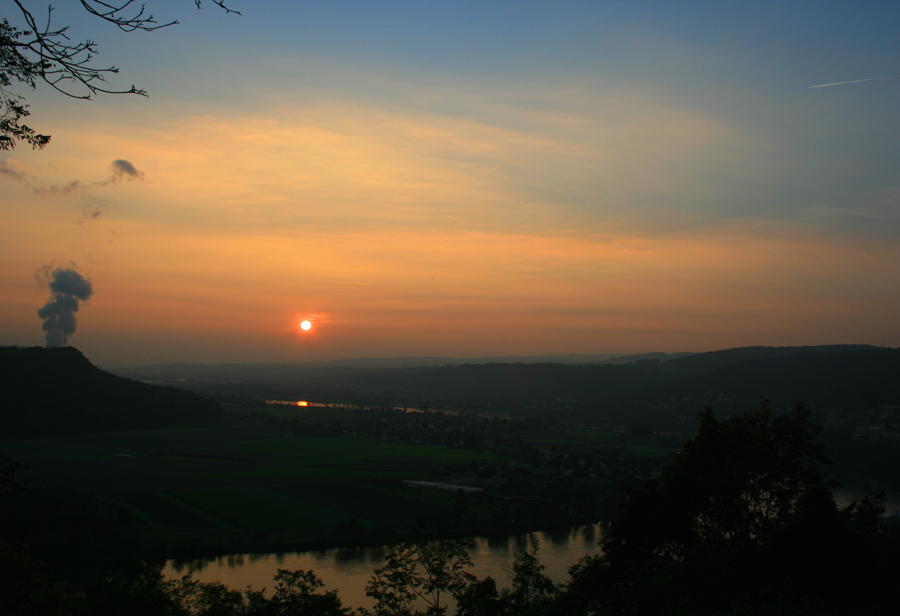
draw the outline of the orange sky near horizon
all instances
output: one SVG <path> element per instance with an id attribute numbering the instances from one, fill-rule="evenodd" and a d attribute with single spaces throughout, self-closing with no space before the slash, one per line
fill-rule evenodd
<path id="1" fill-rule="evenodd" d="M 76 227 L 83 247 L 113 236 L 116 240 L 82 262 L 98 292 L 79 313 L 79 331 L 71 343 L 108 363 L 151 363 L 168 359 L 173 349 L 184 361 L 307 361 L 346 357 L 422 355 L 476 356 L 569 353 L 701 350 L 759 344 L 879 343 L 894 333 L 883 329 L 900 307 L 900 262 L 897 246 L 845 242 L 797 227 L 790 232 L 747 225 L 690 233 L 647 237 L 580 234 L 545 236 L 492 232 L 382 230 L 329 233 L 293 231 L 285 234 L 224 233 L 100 219 Z M 47 294 L 34 281 L 1 281 L 14 292 L 5 296 L 4 321 L 22 335 L 20 345 L 35 339 L 35 311 Z M 21 268 L 38 259 L 74 228 L 70 219 L 13 230 L 15 237 L 45 236 L 47 243 L 7 244 L 0 256 L 9 271 L 13 254 Z M 315 330 L 307 335 L 296 331 L 298 320 L 314 314 Z"/>

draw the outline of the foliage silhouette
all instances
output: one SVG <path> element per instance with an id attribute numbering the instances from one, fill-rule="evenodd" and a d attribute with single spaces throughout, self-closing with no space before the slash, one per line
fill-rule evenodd
<path id="1" fill-rule="evenodd" d="M 446 600 L 448 595 L 457 600 L 476 579 L 468 570 L 472 565 L 466 540 L 447 539 L 421 543 L 400 543 L 388 558 L 384 567 L 377 569 L 366 587 L 366 594 L 376 600 L 374 611 L 375 616 L 410 616 L 423 614 L 415 609 L 416 602 L 425 604 L 427 616 L 438 616 L 447 612 Z"/>
<path id="2" fill-rule="evenodd" d="M 509 613 L 525 616 L 536 616 L 544 612 L 559 592 L 559 588 L 544 572 L 546 568 L 539 560 L 539 543 L 536 542 L 530 550 L 521 550 L 516 554 L 512 567 L 512 588 L 502 595 L 508 605 Z"/>
<path id="3" fill-rule="evenodd" d="M 675 614 L 802 613 L 812 605 L 815 613 L 852 613 L 874 609 L 885 602 L 890 576 L 897 574 L 898 545 L 882 533 L 883 495 L 859 499 L 840 511 L 835 504 L 830 487 L 823 484 L 819 468 L 825 460 L 809 410 L 800 403 L 792 412 L 778 417 L 767 407 L 719 423 L 708 408 L 701 416 L 701 429 L 660 477 L 632 492 L 601 543 L 604 555 L 582 559 L 570 572 L 571 581 L 553 607 L 555 614 Z M 854 591 L 848 591 L 847 580 L 854 580 Z"/>
<path id="4" fill-rule="evenodd" d="M 162 615 L 181 616 L 345 616 L 352 613 L 342 605 L 336 591 L 320 592 L 324 584 L 312 571 L 279 569 L 274 578 L 274 591 L 267 596 L 265 589 L 255 590 L 249 587 L 243 591 L 230 589 L 218 582 L 203 583 L 193 579 L 189 574 L 174 580 L 163 578 L 159 567 L 147 561 L 133 561 L 118 566 L 90 591 L 88 606 L 90 613 L 100 616 L 126 614 L 153 616 Z"/>

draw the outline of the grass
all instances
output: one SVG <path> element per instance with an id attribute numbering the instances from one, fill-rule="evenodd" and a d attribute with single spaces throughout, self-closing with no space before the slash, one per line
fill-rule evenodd
<path id="1" fill-rule="evenodd" d="M 646 457 L 652 455 L 655 457 L 663 457 L 667 456 L 671 453 L 681 451 L 682 447 L 668 446 L 663 446 L 648 444 L 636 444 L 632 445 L 628 445 L 627 449 L 632 450 L 640 458 Z"/>
<path id="2" fill-rule="evenodd" d="M 505 460 L 504 456 L 434 445 L 388 443 L 368 436 L 290 436 L 287 430 L 258 426 L 229 429 L 224 423 L 198 426 L 0 441 L 0 452 L 29 465 L 36 484 L 66 486 L 96 494 L 107 507 L 123 509 L 131 514 L 145 540 L 169 545 L 203 545 L 238 550 L 245 546 L 309 542 L 333 536 L 338 525 L 356 519 L 365 530 L 414 529 L 420 520 L 443 521 L 454 509 L 456 494 L 401 486 L 399 480 L 431 480 L 467 469 L 473 462 Z M 565 426 L 549 434 L 528 433 L 524 438 L 544 448 L 556 444 L 584 447 L 586 441 L 599 445 L 622 438 L 620 434 Z M 640 455 L 665 455 L 668 449 L 646 445 L 620 443 Z M 488 512 L 491 507 L 479 498 L 469 497 L 468 514 Z M 538 477 L 550 474 L 550 469 L 534 469 Z"/>
<path id="3" fill-rule="evenodd" d="M 288 436 L 285 430 L 262 428 L 228 429 L 218 425 L 198 426 L 0 441 L 0 453 L 27 464 L 37 486 L 65 486 L 96 494 L 106 508 L 124 509 L 137 521 L 143 537 L 169 545 L 180 542 L 220 545 L 258 545 L 262 535 L 274 542 L 311 541 L 334 532 L 336 524 L 354 519 L 367 528 L 413 528 L 418 518 L 441 519 L 453 510 L 453 495 L 389 484 L 404 479 L 431 479 L 436 468 L 454 471 L 476 460 L 497 460 L 503 457 L 434 445 L 394 444 L 363 436 L 316 437 L 312 436 Z"/>
<path id="4" fill-rule="evenodd" d="M 232 488 L 191 490 L 178 493 L 179 498 L 203 511 L 222 518 L 238 529 L 251 530 L 278 529 L 300 530 L 322 532 L 326 530 L 324 520 L 333 525 L 334 511 L 318 511 L 299 500 L 285 495 L 279 491 L 264 487 L 249 486 Z"/>
<path id="5" fill-rule="evenodd" d="M 140 511 L 152 520 L 158 525 L 179 528 L 222 528 L 222 526 L 206 516 L 199 515 L 194 511 L 167 497 L 164 493 L 142 492 L 135 492 L 119 495 L 117 499 L 130 506 L 134 510 Z"/>
<path id="6" fill-rule="evenodd" d="M 152 518 L 145 512 L 131 504 L 109 495 L 104 495 L 100 500 L 107 505 L 125 510 L 138 520 L 144 524 L 157 525 L 161 525 L 158 521 Z"/>

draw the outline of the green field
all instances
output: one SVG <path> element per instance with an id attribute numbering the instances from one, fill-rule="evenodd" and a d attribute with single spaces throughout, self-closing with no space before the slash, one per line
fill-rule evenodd
<path id="1" fill-rule="evenodd" d="M 312 541 L 333 535 L 341 523 L 365 531 L 414 529 L 420 520 L 440 521 L 453 512 L 454 494 L 404 487 L 399 480 L 433 480 L 436 469 L 451 473 L 479 460 L 499 460 L 498 456 L 433 445 L 391 445 L 374 438 L 355 436 L 290 436 L 287 431 L 269 428 L 231 429 L 217 425 L 0 441 L 0 452 L 28 465 L 33 484 L 42 488 L 68 487 L 95 495 L 107 510 L 126 512 L 146 536 L 170 545 L 189 540 L 194 544 L 231 545 Z"/>

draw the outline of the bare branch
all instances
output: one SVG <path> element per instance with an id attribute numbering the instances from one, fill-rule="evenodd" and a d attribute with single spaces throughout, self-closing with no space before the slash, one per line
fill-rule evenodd
<path id="1" fill-rule="evenodd" d="M 210 0 L 215 4 L 228 13 L 239 15 L 242 14 L 238 11 L 232 10 L 225 4 L 225 0 Z M 195 4 L 198 9 L 201 9 L 202 0 L 195 0 Z"/>
<path id="2" fill-rule="evenodd" d="M 132 32 L 136 30 L 151 31 L 177 24 L 177 20 L 162 24 L 158 24 L 152 15 L 144 17 L 145 6 L 141 5 L 139 10 L 131 17 L 124 16 L 123 12 L 133 4 L 135 0 L 128 0 L 118 6 L 97 0 L 80 0 L 83 7 L 90 13 L 117 26 L 123 31 Z"/>
<path id="3" fill-rule="evenodd" d="M 146 91 L 133 85 L 127 89 L 116 89 L 110 86 L 107 77 L 120 71 L 116 66 L 96 67 L 94 62 L 98 52 L 96 43 L 90 39 L 74 43 L 68 35 L 68 26 L 56 27 L 52 25 L 53 7 L 48 5 L 45 20 L 39 21 L 25 6 L 22 0 L 13 0 L 27 26 L 23 31 L 9 25 L 5 18 L 0 24 L 0 93 L 2 99 L 0 109 L 0 149 L 11 149 L 17 140 L 29 142 L 35 147 L 43 147 L 50 139 L 17 122 L 29 114 L 21 96 L 6 91 L 3 86 L 10 86 L 13 80 L 25 83 L 34 89 L 38 78 L 69 98 L 90 99 L 96 94 L 132 94 L 147 96 Z M 132 0 L 79 0 L 83 8 L 92 15 L 114 25 L 124 32 L 144 31 L 149 32 L 177 24 L 177 20 L 159 23 L 152 14 L 147 13 L 145 5 Z M 226 5 L 226 0 L 209 0 L 227 13 L 241 14 Z M 193 0 L 198 9 L 202 8 L 202 0 Z"/>

